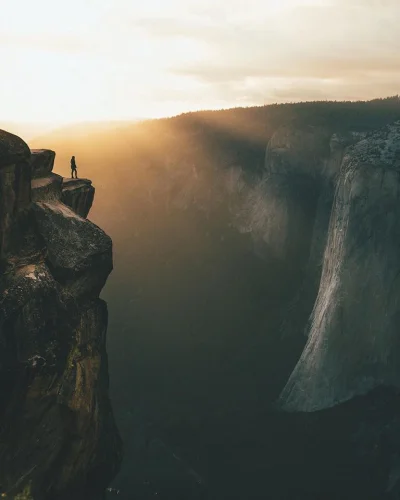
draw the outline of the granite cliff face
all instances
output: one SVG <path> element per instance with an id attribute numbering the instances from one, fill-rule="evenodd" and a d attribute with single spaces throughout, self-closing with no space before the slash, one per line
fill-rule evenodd
<path id="1" fill-rule="evenodd" d="M 326 215 L 330 215 L 335 185 L 345 151 L 348 146 L 358 141 L 362 134 L 354 133 L 349 133 L 345 135 L 334 134 L 323 128 L 309 126 L 301 130 L 291 127 L 283 127 L 275 132 L 267 146 L 265 165 L 270 192 L 273 193 L 273 199 L 279 199 L 278 209 L 274 210 L 277 227 L 272 228 L 270 237 L 271 245 L 276 244 L 276 237 L 281 238 L 277 251 L 284 259 L 291 247 L 291 256 L 299 251 L 300 241 L 304 240 L 302 246 L 306 245 L 305 258 L 309 259 L 312 254 L 319 253 L 325 242 L 320 230 L 327 234 Z M 307 228 L 306 235 L 303 228 Z"/>
<path id="2" fill-rule="evenodd" d="M 400 176 L 400 122 L 370 134 L 347 150 L 340 168 L 324 257 L 322 275 L 318 294 L 312 314 L 307 345 L 282 395 L 282 400 L 288 409 L 300 411 L 311 411 L 329 407 L 365 393 L 381 385 L 400 387 L 400 378 L 397 355 L 400 341 L 398 334 L 400 283 L 398 277 L 400 273 L 400 261 L 398 249 L 400 234 L 400 206 L 399 202 Z"/>
<path id="3" fill-rule="evenodd" d="M 55 153 L 49 150 L 31 150 L 21 139 L 4 131 L 0 131 L 0 345 L 0 384 L 2 397 L 0 404 L 0 491 L 11 498 L 54 499 L 103 499 L 105 489 L 118 469 L 121 458 L 121 443 L 114 421 L 108 395 L 108 373 L 106 348 L 107 306 L 98 296 L 112 268 L 112 242 L 104 232 L 85 218 L 93 201 L 94 189 L 88 180 L 66 180 L 52 172 Z"/>
<path id="4" fill-rule="evenodd" d="M 277 440 L 275 449 L 278 457 L 271 457 L 271 477 L 280 478 L 284 475 L 295 479 L 291 485 L 272 480 L 270 487 L 273 494 L 279 493 L 279 498 L 334 499 L 338 498 L 389 499 L 399 498 L 400 484 L 399 462 L 400 444 L 399 394 L 400 378 L 398 366 L 399 338 L 399 273 L 400 209 L 399 198 L 400 176 L 400 121 L 373 132 L 361 133 L 355 132 L 342 136 L 321 131 L 278 130 L 267 147 L 266 165 L 273 203 L 279 221 L 268 234 L 268 241 L 275 245 L 277 239 L 284 249 L 283 256 L 290 245 L 299 246 L 291 240 L 292 227 L 305 224 L 307 197 L 310 187 L 316 195 L 316 203 L 310 215 L 308 240 L 300 287 L 284 310 L 281 328 L 282 359 L 288 355 L 289 345 L 294 344 L 298 354 L 290 375 L 278 399 L 278 413 L 266 420 L 275 432 L 286 436 L 285 441 Z M 300 193 L 297 199 L 289 193 Z M 303 350 L 298 338 L 303 338 Z M 287 237 L 280 234 L 283 227 Z"/>

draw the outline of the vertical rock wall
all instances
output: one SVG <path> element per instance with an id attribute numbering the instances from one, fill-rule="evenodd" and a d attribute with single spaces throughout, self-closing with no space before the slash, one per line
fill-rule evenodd
<path id="1" fill-rule="evenodd" d="M 105 488 L 117 471 L 121 460 L 121 443 L 114 421 L 108 395 L 108 370 L 106 349 L 107 305 L 98 297 L 112 268 L 112 242 L 104 232 L 86 219 L 93 197 L 85 195 L 78 203 L 68 206 L 63 203 L 63 179 L 52 172 L 55 153 L 48 150 L 30 150 L 20 138 L 0 130 L 0 394 L 0 491 L 12 499 L 23 492 L 24 498 L 43 499 L 103 499 Z M 83 185 L 93 194 L 94 190 L 88 181 Z"/>

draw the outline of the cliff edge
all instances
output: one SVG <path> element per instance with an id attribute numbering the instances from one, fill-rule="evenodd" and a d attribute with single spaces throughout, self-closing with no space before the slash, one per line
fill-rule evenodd
<path id="1" fill-rule="evenodd" d="M 103 499 L 105 489 L 117 471 L 121 460 L 121 442 L 115 425 L 108 395 L 108 371 L 106 347 L 107 305 L 98 297 L 112 269 L 112 241 L 102 230 L 85 218 L 93 201 L 94 189 L 88 180 L 65 180 L 52 172 L 55 153 L 49 150 L 31 150 L 21 138 L 0 130 L 0 389 L 2 396 L 0 403 L 0 491 L 7 498 L 53 499 Z"/>

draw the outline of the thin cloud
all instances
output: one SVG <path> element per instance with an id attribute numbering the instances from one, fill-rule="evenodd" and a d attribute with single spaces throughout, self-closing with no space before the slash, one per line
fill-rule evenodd
<path id="1" fill-rule="evenodd" d="M 389 79 L 398 73 L 398 55 L 384 54 L 373 59 L 358 54 L 348 55 L 347 58 L 332 54 L 311 57 L 305 52 L 297 55 L 296 60 L 292 60 L 289 54 L 283 54 L 278 58 L 273 59 L 269 56 L 261 57 L 257 60 L 242 63 L 242 65 L 228 62 L 217 64 L 212 62 L 208 63 L 203 62 L 192 66 L 173 68 L 171 72 L 184 76 L 192 77 L 207 83 L 238 82 L 251 78 L 296 78 L 301 77 L 325 79 L 374 77 L 376 73 L 385 73 Z"/>
<path id="2" fill-rule="evenodd" d="M 92 48 L 83 38 L 79 38 L 75 36 L 57 35 L 52 37 L 36 34 L 23 35 L 17 34 L 0 34 L 0 45 L 3 49 L 8 47 L 15 48 L 27 48 L 37 50 L 55 52 L 80 53 L 88 51 Z"/>
<path id="3" fill-rule="evenodd" d="M 227 2 L 188 0 L 148 0 L 141 2 L 126 0 L 73 0 L 60 7 L 50 0 L 16 0 L 7 6 L 7 15 L 0 17 L 0 49 L 3 65 L 13 68 L 12 78 L 0 80 L 1 107 L 4 117 L 34 119 L 40 116 L 53 120 L 67 120 L 174 114 L 191 109 L 225 107 L 288 101 L 322 99 L 360 99 L 399 93 L 400 83 L 399 73 L 400 35 L 397 24 L 400 17 L 400 0 L 233 0 Z M 27 14 L 21 18 L 18 13 L 22 10 Z"/>
<path id="4" fill-rule="evenodd" d="M 399 64 L 400 38 L 397 22 L 400 16 L 400 5 L 390 0 L 377 2 L 371 0 L 365 3 L 337 0 L 329 5 L 300 5 L 291 9 L 274 23 L 241 25 L 237 23 L 219 22 L 209 16 L 212 7 L 208 7 L 208 16 L 186 19 L 149 18 L 137 20 L 136 25 L 153 36 L 162 38 L 177 37 L 194 38 L 208 46 L 210 56 L 193 64 L 177 65 L 170 68 L 172 73 L 197 79 L 206 83 L 240 82 L 252 77 L 257 78 L 357 78 L 362 79 L 378 73 L 385 73 L 389 79 L 396 73 Z"/>
<path id="5" fill-rule="evenodd" d="M 342 81 L 334 81 L 329 83 L 323 82 L 316 82 L 307 86 L 302 86 L 293 82 L 287 82 L 287 84 L 272 90 L 270 94 L 270 98 L 277 102 L 290 102 L 318 100 L 348 100 L 371 99 L 379 97 L 395 95 L 399 94 L 400 84 L 400 72 L 395 78 L 385 81 L 377 81 L 373 80 L 362 83 L 358 81 L 354 82 Z"/>

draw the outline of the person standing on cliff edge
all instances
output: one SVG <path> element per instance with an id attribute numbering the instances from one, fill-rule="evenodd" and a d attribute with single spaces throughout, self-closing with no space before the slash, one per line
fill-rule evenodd
<path id="1" fill-rule="evenodd" d="M 75 160 L 75 156 L 72 156 L 71 161 L 71 178 L 74 178 L 74 174 L 75 172 L 75 177 L 77 180 L 77 168 Z"/>

